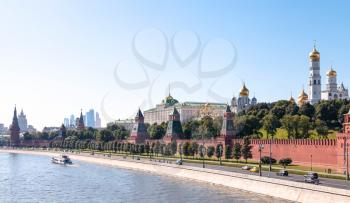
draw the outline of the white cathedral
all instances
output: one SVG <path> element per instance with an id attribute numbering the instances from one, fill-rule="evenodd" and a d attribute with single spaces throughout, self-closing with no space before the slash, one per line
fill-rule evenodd
<path id="1" fill-rule="evenodd" d="M 310 66 L 309 71 L 309 95 L 307 95 L 303 89 L 298 98 L 298 104 L 301 105 L 304 103 L 309 102 L 312 104 L 318 103 L 321 100 L 347 99 L 349 100 L 348 89 L 344 87 L 343 83 L 338 87 L 337 80 L 337 74 L 333 67 L 329 68 L 331 69 L 326 73 L 327 79 L 326 89 L 322 91 L 321 88 L 320 62 L 320 53 L 317 51 L 315 45 L 313 49 L 309 55 L 309 62 Z"/>
<path id="2" fill-rule="evenodd" d="M 257 104 L 257 100 L 255 97 L 255 95 L 251 100 L 249 97 L 249 91 L 244 82 L 242 89 L 240 90 L 239 97 L 237 98 L 234 96 L 231 101 L 231 110 L 236 113 L 238 113 L 246 110 L 252 106 L 256 105 Z"/>

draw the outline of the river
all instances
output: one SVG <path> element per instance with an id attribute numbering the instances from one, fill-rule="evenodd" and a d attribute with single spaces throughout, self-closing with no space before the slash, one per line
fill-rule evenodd
<path id="1" fill-rule="evenodd" d="M 14 202 L 18 203 L 27 202 L 121 202 L 157 202 L 161 203 L 166 202 L 197 202 L 206 203 L 213 202 L 217 203 L 226 202 L 282 202 L 268 197 L 227 188 L 221 186 L 195 182 L 190 180 L 179 179 L 142 172 L 91 164 L 75 161 L 73 166 L 68 166 L 52 164 L 49 157 L 45 156 L 41 156 L 9 153 L 0 153 L 0 202 Z"/>

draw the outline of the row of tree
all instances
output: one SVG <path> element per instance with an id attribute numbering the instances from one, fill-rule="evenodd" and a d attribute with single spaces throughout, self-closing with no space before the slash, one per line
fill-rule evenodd
<path id="1" fill-rule="evenodd" d="M 223 156 L 227 159 L 233 159 L 238 160 L 242 158 L 247 161 L 247 160 L 252 158 L 252 148 L 249 137 L 245 137 L 242 144 L 237 143 L 232 147 L 228 146 L 228 145 L 224 147 L 221 143 L 216 146 L 211 146 L 207 147 L 200 145 L 196 142 L 187 142 L 178 145 L 175 140 L 169 144 L 165 144 L 158 141 L 151 143 L 148 142 L 144 144 L 133 144 L 117 140 L 105 142 L 101 141 L 89 140 L 80 140 L 73 136 L 72 136 L 62 140 L 55 140 L 50 143 L 50 147 L 55 148 L 73 149 L 92 150 L 106 151 L 123 152 L 133 154 L 144 154 L 158 156 L 158 155 L 169 156 L 173 156 L 178 153 L 178 154 L 193 158 L 198 157 L 204 158 L 206 156 L 211 159 L 215 155 L 218 159 Z"/>

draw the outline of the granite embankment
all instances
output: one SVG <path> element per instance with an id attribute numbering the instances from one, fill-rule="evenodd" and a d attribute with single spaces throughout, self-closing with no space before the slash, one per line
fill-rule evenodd
<path id="1" fill-rule="evenodd" d="M 326 202 L 338 203 L 343 202 L 350 202 L 350 190 L 327 187 L 320 185 L 315 185 L 284 180 L 280 180 L 271 178 L 255 176 L 231 172 L 227 172 L 218 170 L 206 169 L 188 166 L 180 166 L 172 164 L 154 163 L 147 161 L 139 161 L 121 160 L 101 158 L 81 155 L 73 155 L 69 155 L 73 160 L 77 160 L 92 163 L 136 170 L 140 170 L 153 173 L 175 177 L 189 179 L 233 188 L 261 194 L 284 199 L 299 202 L 317 203 Z M 0 152 L 5 152 L 52 156 L 58 155 L 57 153 L 49 151 L 36 151 L 14 150 L 6 150 L 0 149 Z"/>

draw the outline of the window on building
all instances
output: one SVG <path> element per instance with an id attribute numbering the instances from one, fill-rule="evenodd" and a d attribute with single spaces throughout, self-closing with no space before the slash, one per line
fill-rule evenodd
<path id="1" fill-rule="evenodd" d="M 337 99 L 338 97 L 338 95 L 336 94 L 334 94 L 334 98 Z"/>
<path id="2" fill-rule="evenodd" d="M 332 94 L 330 93 L 327 95 L 332 96 Z"/>
<path id="3" fill-rule="evenodd" d="M 315 79 L 313 84 L 316 85 L 316 81 Z"/>
<path id="4" fill-rule="evenodd" d="M 319 86 L 321 83 L 319 79 L 318 82 Z"/>

